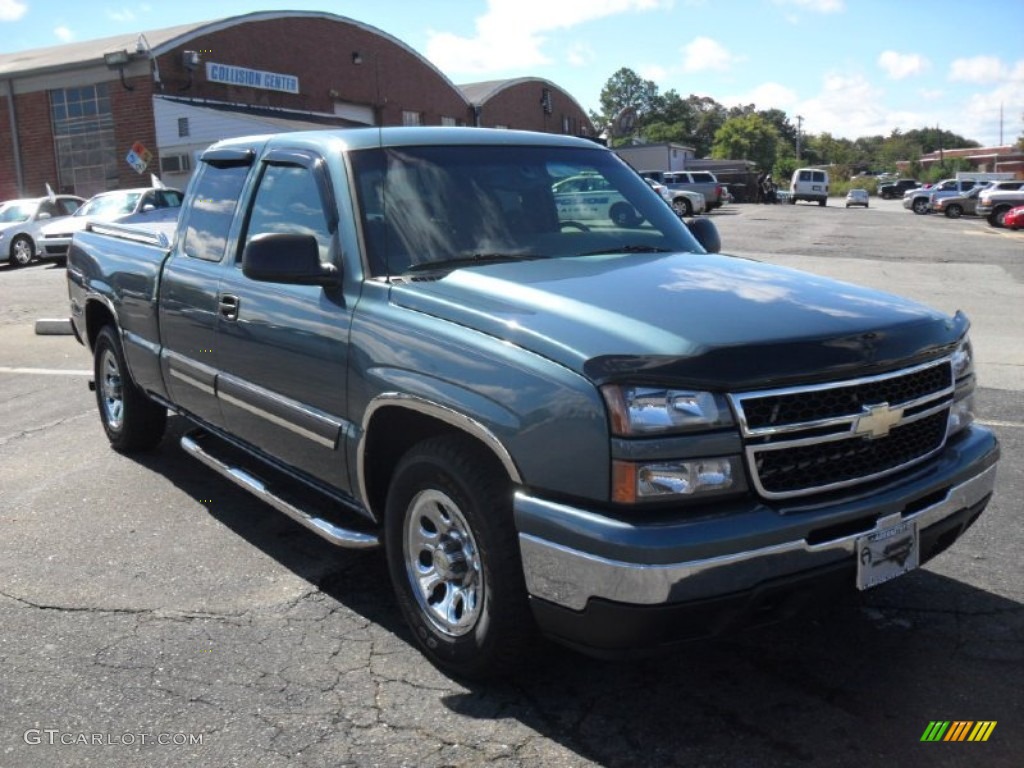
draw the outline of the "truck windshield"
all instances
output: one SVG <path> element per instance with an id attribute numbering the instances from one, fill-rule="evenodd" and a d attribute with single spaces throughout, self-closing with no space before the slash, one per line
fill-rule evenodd
<path id="1" fill-rule="evenodd" d="M 701 247 L 671 208 L 640 177 L 611 153 L 596 148 L 497 146 L 419 146 L 353 151 L 351 158 L 371 275 L 386 276 L 430 269 L 432 264 L 444 269 L 469 267 L 506 260 L 559 257 L 618 252 L 703 252 Z"/>

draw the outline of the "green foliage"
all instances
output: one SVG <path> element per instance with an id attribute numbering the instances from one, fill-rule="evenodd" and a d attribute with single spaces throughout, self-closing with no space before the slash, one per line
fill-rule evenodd
<path id="1" fill-rule="evenodd" d="M 661 94 L 655 82 L 644 79 L 631 69 L 622 67 L 609 78 L 600 94 L 600 112 L 590 111 L 590 118 L 599 132 L 605 131 L 624 110 L 632 109 L 637 117 L 630 135 L 611 137 L 611 145 L 627 143 L 638 138 L 649 143 L 673 142 L 693 147 L 698 158 L 710 156 L 752 160 L 764 169 L 771 169 L 777 179 L 787 178 L 796 167 L 829 165 L 833 179 L 841 181 L 861 171 L 897 171 L 897 162 L 910 162 L 906 172 L 916 178 L 922 178 L 921 155 L 941 149 L 977 147 L 977 142 L 938 127 L 913 129 L 903 132 L 897 128 L 888 136 L 861 137 L 853 141 L 834 137 L 827 132 L 802 135 L 801 159 L 795 159 L 796 128 L 784 111 L 777 109 L 758 110 L 754 103 L 727 108 L 710 97 L 692 94 L 684 98 L 673 89 Z M 936 171 L 942 179 L 952 174 L 945 169 Z M 1024 150 L 1023 134 L 1017 144 Z"/>
<path id="2" fill-rule="evenodd" d="M 754 161 L 760 169 L 771 169 L 775 164 L 778 144 L 780 140 L 779 132 L 774 125 L 755 112 L 751 111 L 735 117 L 730 117 L 716 132 L 712 149 L 712 157 L 722 159 L 744 159 Z"/>
<path id="3" fill-rule="evenodd" d="M 630 68 L 621 68 L 607 81 L 600 94 L 601 113 L 591 112 L 591 118 L 600 131 L 611 126 L 616 117 L 626 109 L 634 109 L 637 120 L 634 132 L 650 115 L 658 102 L 658 86 L 652 81 L 643 79 Z"/>

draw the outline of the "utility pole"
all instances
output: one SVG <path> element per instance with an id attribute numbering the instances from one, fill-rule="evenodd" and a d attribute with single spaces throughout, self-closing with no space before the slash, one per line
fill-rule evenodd
<path id="1" fill-rule="evenodd" d="M 797 124 L 796 151 L 796 158 L 798 162 L 801 157 L 801 131 L 802 123 L 804 119 L 802 116 L 798 115 L 796 116 Z"/>

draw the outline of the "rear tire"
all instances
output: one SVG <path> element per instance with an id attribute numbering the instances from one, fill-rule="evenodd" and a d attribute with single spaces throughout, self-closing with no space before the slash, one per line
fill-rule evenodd
<path id="1" fill-rule="evenodd" d="M 949 218 L 953 219 L 960 218 L 963 212 L 962 207 L 958 205 L 951 205 L 945 208 L 945 215 Z"/>
<path id="2" fill-rule="evenodd" d="M 688 200 L 684 198 L 673 200 L 672 207 L 679 216 L 684 216 L 688 217 L 692 216 L 692 206 Z"/>
<path id="3" fill-rule="evenodd" d="M 823 207 L 827 205 L 827 200 L 823 199 L 822 199 L 818 201 L 819 207 Z"/>
<path id="4" fill-rule="evenodd" d="M 446 435 L 425 440 L 410 450 L 399 462 L 389 487 L 385 517 L 386 554 L 391 578 L 400 610 L 425 655 L 440 668 L 465 678 L 480 679 L 506 674 L 518 667 L 535 635 L 511 507 L 512 491 L 508 479 L 497 467 L 480 458 L 481 447 L 462 435 Z"/>
<path id="5" fill-rule="evenodd" d="M 633 228 L 639 226 L 643 220 L 629 204 L 620 202 L 613 205 L 609 212 L 609 217 L 617 227 Z"/>
<path id="6" fill-rule="evenodd" d="M 107 325 L 99 332 L 94 349 L 94 369 L 96 398 L 102 424 L 112 448 L 123 453 L 130 453 L 152 449 L 161 441 L 166 427 L 167 410 L 149 399 L 132 381 L 126 365 L 121 342 L 113 326 Z"/>

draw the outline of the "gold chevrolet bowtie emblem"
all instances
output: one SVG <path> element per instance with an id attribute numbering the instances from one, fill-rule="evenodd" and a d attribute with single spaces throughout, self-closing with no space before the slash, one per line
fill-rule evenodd
<path id="1" fill-rule="evenodd" d="M 903 408 L 892 408 L 886 403 L 864 407 L 865 413 L 857 419 L 854 425 L 854 433 L 873 439 L 883 437 L 889 434 L 891 428 L 900 422 L 904 412 Z"/>

